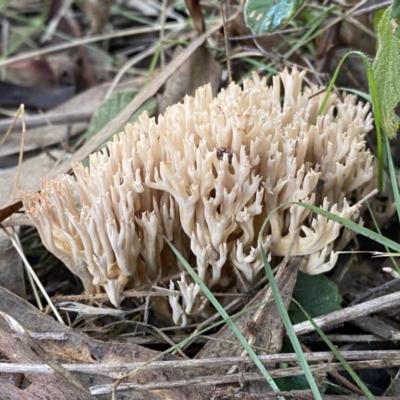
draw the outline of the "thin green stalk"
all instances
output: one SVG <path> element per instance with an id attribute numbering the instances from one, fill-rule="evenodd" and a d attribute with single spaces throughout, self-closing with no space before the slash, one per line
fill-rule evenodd
<path id="1" fill-rule="evenodd" d="M 145 86 L 149 84 L 150 83 L 159 58 L 162 50 L 163 45 L 162 41 L 157 47 L 155 52 L 151 60 L 150 66 L 149 66 L 145 81 Z"/>
<path id="2" fill-rule="evenodd" d="M 323 340 L 327 345 L 338 360 L 363 392 L 367 396 L 369 400 L 375 400 L 374 395 L 370 392 L 368 388 L 364 383 L 358 376 L 347 362 L 341 355 L 340 353 L 329 339 L 314 321 L 311 317 L 305 310 L 296 300 L 292 298 L 292 300 L 303 313 L 312 325 Z"/>
<path id="3" fill-rule="evenodd" d="M 263 243 L 262 236 L 268 219 L 266 219 L 259 233 L 259 244 L 266 273 L 279 313 L 284 325 L 289 338 L 294 349 L 309 385 L 315 399 L 322 400 L 322 397 L 308 364 L 306 360 L 299 341 L 294 330 L 277 285 L 271 268 L 262 244 Z"/>
<path id="4" fill-rule="evenodd" d="M 315 213 L 339 223 L 345 227 L 353 231 L 379 243 L 383 245 L 388 247 L 393 250 L 400 253 L 400 244 L 356 223 L 350 220 L 336 215 L 330 212 L 317 207 L 306 203 L 296 202 L 288 202 L 276 208 L 273 212 L 275 212 L 281 207 L 289 205 L 297 205 L 303 207 L 312 211 Z"/>
<path id="5" fill-rule="evenodd" d="M 310 28 L 301 38 L 296 37 L 295 43 L 291 46 L 290 50 L 285 53 L 283 57 L 287 59 L 310 40 L 312 35 L 317 28 L 325 21 L 327 17 L 336 7 L 335 5 L 330 5 L 332 6 L 326 8 L 326 10 L 319 15 L 312 24 Z"/>
<path id="6" fill-rule="evenodd" d="M 370 206 L 368 202 L 367 201 L 367 206 L 375 228 L 376 229 L 378 234 L 382 235 L 378 224 Z M 400 275 L 400 268 L 396 261 L 395 262 L 394 256 L 389 250 L 387 247 L 388 246 L 384 246 L 387 253 L 388 253 L 388 257 L 389 257 L 394 267 Z"/>
<path id="7" fill-rule="evenodd" d="M 360 56 L 364 62 L 369 86 L 375 123 L 377 140 L 376 144 L 378 165 L 378 187 L 380 192 L 383 192 L 384 182 L 384 161 L 381 126 L 382 122 L 382 116 L 378 98 L 377 88 L 373 74 L 372 64 L 366 55 L 359 51 L 350 51 L 344 55 L 340 61 L 338 66 L 335 71 L 326 91 L 324 98 L 318 111 L 318 116 L 321 115 L 324 110 L 337 78 L 339 71 L 347 57 L 352 54 Z"/>
<path id="8" fill-rule="evenodd" d="M 377 233 L 371 230 L 348 219 L 341 217 L 321 208 L 319 208 L 311 204 L 293 201 L 294 202 L 290 202 L 284 203 L 272 210 L 264 222 L 265 226 L 269 221 L 272 215 L 280 209 L 280 208 L 285 207 L 292 205 L 297 205 L 312 211 L 313 212 L 340 224 L 349 229 L 353 231 L 379 243 L 399 253 L 400 253 L 400 244 Z"/>
<path id="9" fill-rule="evenodd" d="M 395 169 L 392 157 L 391 156 L 391 150 L 389 140 L 387 136 L 385 134 L 384 138 L 386 150 L 387 163 L 388 163 L 390 177 L 392 188 L 394 195 L 396 207 L 398 215 L 398 219 L 400 223 L 400 196 L 399 192 L 398 179 L 396 175 Z"/>
<path id="10" fill-rule="evenodd" d="M 208 299 L 234 333 L 241 344 L 251 358 L 275 393 L 279 393 L 280 390 L 250 345 L 231 318 L 205 284 L 199 277 L 190 265 L 173 245 L 164 236 L 164 239 L 195 282 L 199 285 L 204 294 Z M 279 399 L 284 399 L 281 395 Z"/>

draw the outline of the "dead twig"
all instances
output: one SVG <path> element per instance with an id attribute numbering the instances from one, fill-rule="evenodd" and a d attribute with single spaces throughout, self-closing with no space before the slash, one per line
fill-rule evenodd
<path id="1" fill-rule="evenodd" d="M 25 116 L 25 122 L 27 129 L 40 127 L 48 125 L 69 124 L 87 122 L 89 122 L 92 116 L 92 113 L 79 113 L 75 112 L 73 113 L 57 113 L 51 114 L 37 115 Z M 14 119 L 12 118 L 5 119 L 0 119 L 0 134 L 4 133 L 9 127 L 12 123 Z M 14 130 L 22 128 L 22 120 L 17 120 L 13 125 L 12 129 Z"/>
<path id="2" fill-rule="evenodd" d="M 211 375 L 176 381 L 162 382 L 153 382 L 148 384 L 128 383 L 121 383 L 115 388 L 113 384 L 101 385 L 90 387 L 90 393 L 94 395 L 112 393 L 114 390 L 119 391 L 133 391 L 158 390 L 189 386 L 190 385 L 203 386 L 216 385 L 232 383 L 240 383 L 246 381 L 256 381 L 265 379 L 261 374 L 255 373 L 240 373 L 236 374 Z M 386 368 L 400 365 L 400 360 L 375 360 L 373 361 L 366 361 L 350 362 L 349 364 L 353 370 L 379 368 Z M 291 368 L 269 370 L 271 377 L 278 378 L 300 375 L 304 372 L 301 367 L 295 367 Z M 328 366 L 324 365 L 311 365 L 310 368 L 313 374 L 323 372 L 339 371 L 345 369 L 341 363 L 332 363 Z"/>
<path id="3" fill-rule="evenodd" d="M 350 321 L 358 317 L 363 316 L 387 309 L 399 307 L 400 305 L 400 292 L 396 292 L 391 294 L 379 297 L 370 301 L 337 311 L 313 319 L 315 324 L 322 328 L 343 323 L 343 322 Z M 315 329 L 313 325 L 308 321 L 307 321 L 294 325 L 293 327 L 297 335 L 303 335 L 314 331 Z"/>

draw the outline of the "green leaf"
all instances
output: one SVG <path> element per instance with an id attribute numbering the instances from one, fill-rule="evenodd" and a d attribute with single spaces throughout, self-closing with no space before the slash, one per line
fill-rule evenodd
<path id="1" fill-rule="evenodd" d="M 257 35 L 275 31 L 285 25 L 297 12 L 304 2 L 304 0 L 247 0 L 245 6 L 244 13 L 246 25 L 250 28 L 253 33 Z"/>
<path id="2" fill-rule="evenodd" d="M 308 275 L 301 273 L 299 273 L 292 297 L 299 302 L 308 313 L 313 318 L 341 309 L 342 298 L 338 290 L 337 285 L 324 275 Z M 289 313 L 292 323 L 294 324 L 302 322 L 307 319 L 304 315 L 294 303 L 291 303 L 289 309 Z"/>
<path id="3" fill-rule="evenodd" d="M 116 92 L 111 95 L 107 100 L 105 100 L 93 115 L 86 133 L 86 142 L 94 136 L 103 128 L 107 125 L 107 123 L 126 107 L 133 99 L 137 95 L 138 91 L 134 90 L 125 90 L 127 91 Z M 152 98 L 148 100 L 129 118 L 128 123 L 134 123 L 138 118 L 142 112 L 147 111 L 150 115 L 154 114 L 156 107 L 156 101 Z M 89 167 L 89 156 L 81 162 L 85 167 Z M 103 144 L 100 148 L 101 148 L 105 145 Z"/>
<path id="4" fill-rule="evenodd" d="M 400 81 L 398 77 L 400 61 L 400 39 L 393 34 L 391 22 L 392 5 L 384 13 L 378 26 L 378 51 L 373 66 L 373 70 L 381 112 L 382 120 L 382 126 L 383 130 L 390 139 L 396 136 L 399 124 L 395 117 L 394 109 L 400 100 Z"/>
<path id="5" fill-rule="evenodd" d="M 276 383 L 282 392 L 298 390 L 308 390 L 309 388 L 308 383 L 305 376 L 303 375 L 299 375 L 297 376 L 292 376 L 281 378 L 274 379 Z"/>
<path id="6" fill-rule="evenodd" d="M 134 90 L 125 90 L 127 91 L 115 92 L 106 100 L 102 104 L 93 115 L 86 133 L 86 140 L 89 140 L 107 124 L 112 119 L 128 105 L 133 99 L 137 95 L 138 91 Z M 154 99 L 150 99 L 141 106 L 130 118 L 128 122 L 135 122 L 141 113 L 146 110 L 150 114 L 154 113 L 156 104 Z"/>

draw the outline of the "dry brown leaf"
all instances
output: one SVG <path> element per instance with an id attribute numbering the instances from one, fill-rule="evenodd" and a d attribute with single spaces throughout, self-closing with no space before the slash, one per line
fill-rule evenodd
<path id="1" fill-rule="evenodd" d="M 96 84 L 96 76 L 93 65 L 89 61 L 85 46 L 77 46 L 76 49 L 61 51 L 45 57 L 48 61 L 53 60 L 52 69 L 56 72 L 56 76 L 60 77 L 58 81 L 65 84 L 62 80 L 66 80 L 68 84 L 72 84 L 76 86 L 78 91 L 89 88 Z M 76 38 L 83 37 L 81 28 L 75 18 L 74 14 L 70 12 L 63 12 L 64 3 L 59 1 L 52 1 L 46 16 L 46 24 L 51 25 L 54 23 L 57 31 L 66 34 L 71 37 Z M 51 44 L 57 44 L 65 41 L 48 30 L 42 39 L 42 43 Z M 64 58 L 65 62 L 62 61 Z"/>
<path id="2" fill-rule="evenodd" d="M 63 142 L 68 142 L 69 138 L 74 136 L 84 131 L 88 124 L 89 123 L 77 123 L 69 128 L 67 124 L 40 127 L 27 130 L 27 132 L 24 143 L 24 152 L 40 149 L 44 149 L 49 146 Z M 3 157 L 15 155 L 20 151 L 21 143 L 21 132 L 12 132 L 4 144 L 0 149 L 0 158 Z M 13 159 L 12 157 L 7 161 L 12 164 Z"/>
<path id="3" fill-rule="evenodd" d="M 269 354 L 278 353 L 281 349 L 284 332 L 284 327 L 275 303 L 273 299 L 272 291 L 268 286 L 261 290 L 249 303 L 246 308 L 265 302 L 263 305 L 240 316 L 234 321 L 241 332 L 255 349 L 257 354 Z M 198 354 L 195 358 L 204 358 L 238 356 L 243 355 L 243 348 L 230 328 L 226 325 L 214 336 L 213 340 L 209 341 Z M 286 267 L 281 264 L 276 275 L 276 279 L 279 290 L 284 300 L 286 308 L 288 307 L 296 280 L 298 271 L 301 261 L 301 257 L 294 257 Z"/>
<path id="4" fill-rule="evenodd" d="M 17 295 L 23 298 L 26 298 L 26 292 L 25 288 L 23 268 L 21 259 L 12 244 L 11 241 L 3 230 L 0 230 L 0 285 Z"/>
<path id="5" fill-rule="evenodd" d="M 185 0 L 186 5 L 188 9 L 189 13 L 193 20 L 193 24 L 195 27 L 198 33 L 200 34 L 204 33 L 205 29 L 205 24 L 203 14 L 200 5 L 200 1 L 198 0 Z"/>
<path id="6" fill-rule="evenodd" d="M 75 95 L 75 86 L 62 86 L 46 89 L 42 87 L 28 87 L 14 84 L 2 81 L 0 81 L 0 106 L 14 107 L 18 107 L 23 104 L 28 108 L 32 108 L 44 110 L 51 109 L 58 105 L 63 103 Z"/>
<path id="7" fill-rule="evenodd" d="M 246 307 L 248 308 L 257 304 L 264 303 L 255 309 L 248 312 L 238 317 L 234 322 L 241 332 L 258 355 L 267 354 L 276 354 L 280 352 L 282 345 L 285 330 L 270 288 L 271 287 L 267 286 L 256 294 Z M 208 342 L 197 355 L 196 358 L 210 358 L 219 357 L 242 356 L 247 355 L 242 346 L 231 329 L 226 325 Z M 301 261 L 301 257 L 295 257 L 285 266 L 284 261 L 277 267 L 278 271 L 275 276 L 279 290 L 283 299 L 286 309 L 288 308 L 297 277 Z M 269 391 L 270 387 L 266 381 L 254 381 L 246 383 L 248 384 L 246 391 L 253 393 L 265 393 Z M 225 367 L 219 369 L 218 373 L 235 373 L 238 369 Z M 251 369 L 255 371 L 255 367 Z"/>
<path id="8" fill-rule="evenodd" d="M 90 21 L 91 29 L 91 34 L 97 34 L 101 32 L 108 21 L 110 14 L 110 10 L 113 0 L 86 0 L 84 6 L 85 11 L 87 16 Z"/>
<path id="9" fill-rule="evenodd" d="M 56 78 L 49 64 L 46 59 L 33 59 L 28 59 L 17 61 L 6 66 L 6 73 L 7 81 L 24 86 L 46 88 L 53 86 L 56 80 Z"/>
<path id="10" fill-rule="evenodd" d="M 367 33 L 359 27 L 362 26 L 368 29 L 371 33 L 374 32 L 374 28 L 372 24 L 372 19 L 370 15 L 364 14 L 353 18 L 354 21 L 343 21 L 342 26 L 340 32 L 340 37 L 342 46 L 358 50 L 363 52 L 373 57 L 375 55 L 376 47 L 376 37 Z M 360 26 L 357 26 L 354 22 L 356 22 Z"/>
<path id="11" fill-rule="evenodd" d="M 17 335 L 23 345 L 27 345 L 29 349 L 33 354 L 34 359 L 38 356 L 38 360 L 47 364 L 61 380 L 62 383 L 68 383 L 80 392 L 89 393 L 89 391 L 71 372 L 67 370 L 47 353 L 41 345 L 38 340 L 31 338 L 29 334 L 22 325 L 7 313 L 3 311 L 0 311 L 0 316 L 5 319 L 9 326 Z M 3 352 L 9 357 L 17 357 L 19 352 L 10 352 L 8 349 Z M 20 350 L 20 346 L 17 344 L 18 350 Z M 4 332 L 4 336 L 8 335 Z"/>
<path id="12" fill-rule="evenodd" d="M 220 83 L 222 68 L 210 55 L 208 49 L 204 46 L 200 46 L 190 57 L 187 61 L 182 64 L 169 79 L 166 83 L 164 93 L 161 95 L 157 96 L 158 112 L 163 113 L 167 107 L 181 101 L 185 95 L 194 95 L 196 89 L 200 86 L 210 83 L 212 88 L 214 97 L 218 90 Z M 179 46 L 175 51 L 174 58 L 178 56 L 183 50 Z"/>
<path id="13" fill-rule="evenodd" d="M 23 191 L 29 191 L 33 184 L 48 174 L 54 167 L 58 159 L 62 155 L 62 151 L 52 151 L 51 154 L 43 153 L 37 156 L 31 158 L 22 163 L 22 167 L 19 176 L 19 181 L 18 183 Z M 2 191 L 2 195 L 0 198 L 0 207 L 14 201 L 18 197 L 18 192 L 15 188 L 17 183 L 16 180 L 17 179 L 18 167 L 14 167 L 6 173 L 0 176 L 0 186 Z"/>

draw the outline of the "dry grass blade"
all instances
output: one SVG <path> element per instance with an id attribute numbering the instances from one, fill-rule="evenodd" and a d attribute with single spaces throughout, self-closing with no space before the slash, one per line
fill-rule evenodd
<path id="1" fill-rule="evenodd" d="M 109 376 L 113 373 L 124 373 L 132 369 L 138 368 L 144 365 L 146 370 L 159 371 L 170 369 L 179 369 L 214 368 L 220 366 L 226 366 L 238 364 L 243 365 L 252 365 L 253 362 L 249 356 L 239 356 L 235 357 L 222 357 L 203 359 L 187 359 L 171 361 L 153 361 L 149 363 L 136 362 L 116 363 L 88 364 L 76 363 L 62 364 L 62 367 L 70 371 L 86 373 L 97 373 Z M 367 361 L 371 362 L 388 361 L 399 363 L 400 359 L 400 352 L 393 350 L 379 350 L 377 351 L 342 351 L 341 354 L 347 361 Z M 24 372 L 51 373 L 51 368 L 44 364 L 20 364 L 0 363 L 0 372 L 7 372 L 11 373 Z M 260 360 L 267 365 L 271 365 L 279 363 L 297 363 L 298 359 L 296 353 L 286 353 L 282 354 L 272 354 L 259 356 Z M 330 352 L 316 352 L 314 353 L 305 353 L 305 357 L 307 361 L 314 362 L 322 361 L 331 362 L 333 354 Z M 55 340 L 59 338 L 50 332 L 46 339 Z M 33 333 L 28 334 L 32 337 Z"/>
<path id="2" fill-rule="evenodd" d="M 15 198 L 18 189 L 19 181 L 22 165 L 24 150 L 24 146 L 26 133 L 25 112 L 25 108 L 23 104 L 22 103 L 19 109 L 21 114 L 22 124 L 22 130 L 21 141 L 19 157 L 18 161 L 17 176 L 16 174 L 15 184 L 13 192 L 13 198 Z"/>
<path id="3" fill-rule="evenodd" d="M 92 117 L 92 113 L 84 113 L 74 112 L 72 113 L 58 113 L 43 115 L 34 115 L 25 117 L 25 122 L 28 129 L 30 128 L 43 126 L 51 124 L 71 124 L 79 122 L 89 122 L 91 117 Z M 8 129 L 12 123 L 13 124 L 10 130 L 17 129 L 22 129 L 22 121 L 18 120 L 13 123 L 14 119 L 4 119 L 0 120 L 0 133 Z M 0 146 L 0 147 L 5 140 L 7 136 L 5 135 Z"/>
<path id="4" fill-rule="evenodd" d="M 1 121 L 1 122 L 6 130 L 6 132 L 0 143 L 0 148 L 1 148 L 7 139 L 14 128 L 19 126 L 18 125 L 19 119 L 18 119 L 20 115 L 23 111 L 23 108 L 20 107 L 17 111 L 14 117 L 10 119 L 5 122 Z M 22 129 L 23 124 L 21 120 L 20 126 Z"/>
<path id="5" fill-rule="evenodd" d="M 0 67 L 4 66 L 24 60 L 41 56 L 47 54 L 64 50 L 80 46 L 107 40 L 146 33 L 157 31 L 162 29 L 167 30 L 172 30 L 182 28 L 186 25 L 174 23 L 170 24 L 165 24 L 165 26 L 159 25 L 154 25 L 149 27 L 145 27 L 122 30 L 121 31 L 109 33 L 78 39 L 71 42 L 53 45 L 41 49 L 28 52 L 0 60 Z"/>
<path id="6" fill-rule="evenodd" d="M 64 323 L 63 320 L 54 305 L 36 274 L 35 272 L 26 258 L 21 247 L 18 239 L 12 235 L 0 224 L 0 226 L 9 238 L 20 256 L 26 268 L 28 273 L 33 279 L 39 288 L 59 322 Z M 38 304 L 41 305 L 39 298 Z"/>

